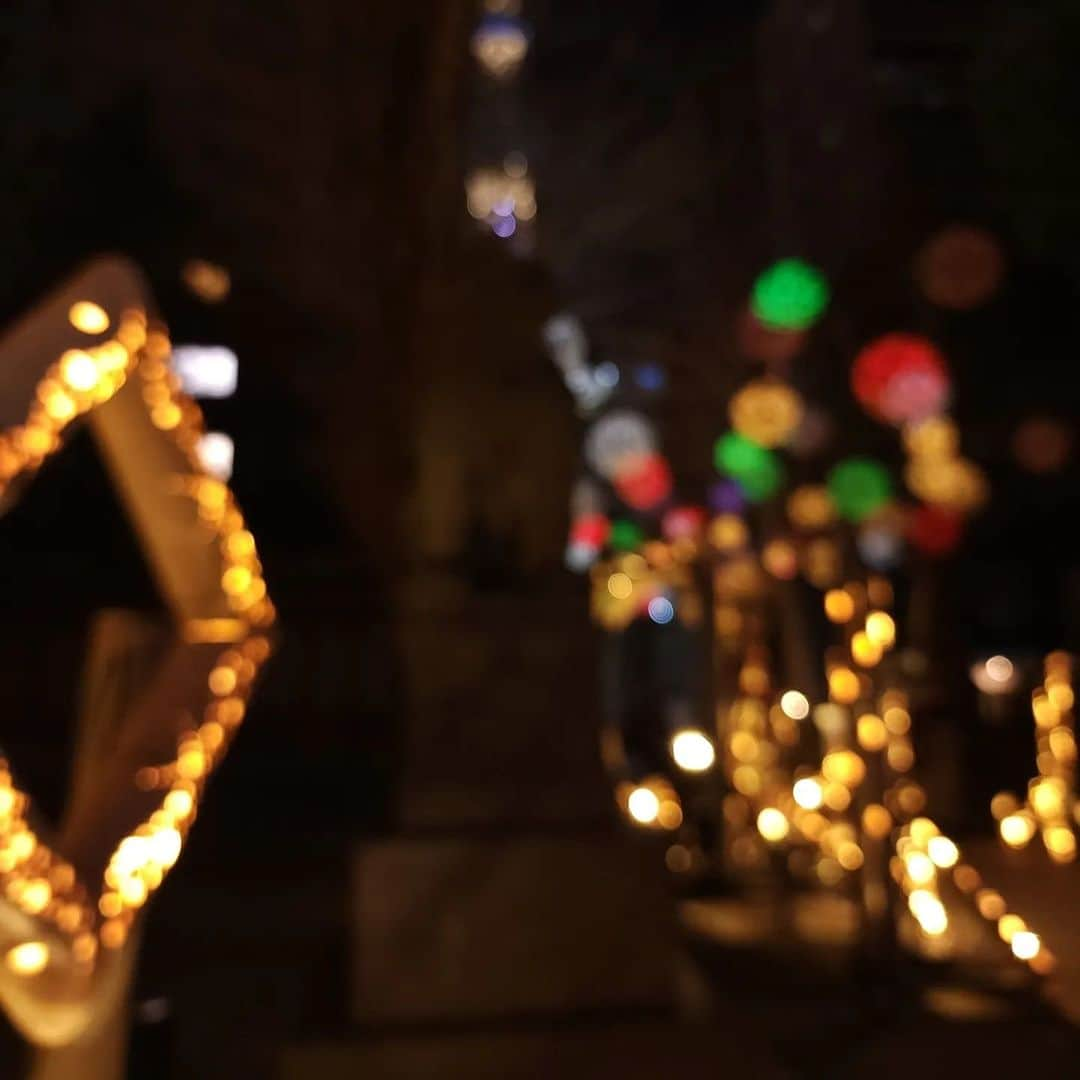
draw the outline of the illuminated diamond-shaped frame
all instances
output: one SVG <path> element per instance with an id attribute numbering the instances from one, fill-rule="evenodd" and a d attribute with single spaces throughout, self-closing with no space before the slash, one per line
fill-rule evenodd
<path id="1" fill-rule="evenodd" d="M 30 797 L 19 788 L 12 764 L 0 756 L 0 1001 L 21 1031 L 38 1044 L 63 1045 L 86 1031 L 129 969 L 138 913 L 178 859 L 205 784 L 240 725 L 257 671 L 272 651 L 269 632 L 275 618 L 252 537 L 227 485 L 204 472 L 197 453 L 203 426 L 200 408 L 183 394 L 169 365 L 170 339 L 150 315 L 149 292 L 139 270 L 127 260 L 107 256 L 92 263 L 0 339 L 0 511 L 45 459 L 59 448 L 69 425 L 86 416 L 178 632 L 140 696 L 119 718 L 91 713 L 83 722 L 64 823 L 51 847 L 34 832 Z"/>

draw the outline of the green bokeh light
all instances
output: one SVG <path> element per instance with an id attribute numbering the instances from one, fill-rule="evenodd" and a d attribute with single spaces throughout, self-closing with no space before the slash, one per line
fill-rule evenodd
<path id="1" fill-rule="evenodd" d="M 854 457 L 841 462 L 830 471 L 828 478 L 828 490 L 840 514 L 849 521 L 858 522 L 863 520 L 887 503 L 892 493 L 892 486 L 888 470 L 878 462 L 870 458 Z"/>
<path id="2" fill-rule="evenodd" d="M 719 472 L 734 477 L 750 501 L 759 502 L 772 496 L 784 482 L 784 472 L 781 462 L 775 453 L 736 432 L 729 432 L 717 440 L 714 449 L 714 464 Z"/>
<path id="3" fill-rule="evenodd" d="M 763 323 L 770 327 L 785 330 L 801 330 L 810 326 L 820 317 L 828 305 L 830 293 L 826 279 L 818 270 L 801 260 L 792 258 L 778 261 L 758 277 L 753 287 L 751 303 L 753 314 Z"/>
<path id="4" fill-rule="evenodd" d="M 644 539 L 644 531 L 635 523 L 628 520 L 617 520 L 612 524 L 609 541 L 614 551 L 623 552 L 636 550 L 642 543 Z"/>

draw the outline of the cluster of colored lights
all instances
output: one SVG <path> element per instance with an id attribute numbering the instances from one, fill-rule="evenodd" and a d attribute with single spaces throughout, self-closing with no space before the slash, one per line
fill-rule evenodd
<path id="1" fill-rule="evenodd" d="M 1036 834 L 1040 835 L 1045 849 L 1052 860 L 1059 863 L 1070 863 L 1076 859 L 1076 765 L 1077 753 L 1074 724 L 1074 693 L 1072 685 L 1072 658 L 1064 652 L 1053 652 L 1046 657 L 1043 684 L 1033 693 L 1032 706 L 1035 730 L 1037 776 L 1029 783 L 1027 797 L 1023 804 L 1009 793 L 999 793 L 992 801 L 991 810 L 998 823 L 999 836 L 1007 847 L 1019 850 L 1027 847 Z"/>
<path id="2" fill-rule="evenodd" d="M 851 377 L 857 398 L 874 417 L 901 429 L 908 461 L 903 480 L 921 503 L 913 508 L 896 501 L 889 471 L 873 458 L 853 457 L 833 465 L 824 484 L 802 484 L 785 500 L 791 535 L 753 536 L 743 513 L 782 491 L 786 473 L 779 451 L 795 448 L 812 412 L 779 373 L 828 306 L 828 286 L 816 270 L 796 260 L 785 260 L 762 275 L 754 288 L 740 340 L 744 352 L 766 362 L 771 374 L 753 379 L 734 395 L 729 406 L 730 429 L 714 445 L 714 463 L 723 478 L 709 493 L 710 520 L 696 507 L 678 541 L 669 522 L 671 477 L 650 427 L 625 427 L 610 462 L 590 461 L 634 514 L 610 520 L 596 556 L 609 544 L 614 560 L 594 567 L 593 612 L 599 623 L 617 631 L 650 610 L 640 597 L 661 594 L 654 578 L 643 587 L 618 559 L 656 574 L 645 552 L 661 550 L 680 573 L 692 622 L 699 606 L 688 563 L 703 557 L 712 570 L 717 655 L 742 657 L 732 677 L 738 696 L 717 710 L 715 733 L 684 726 L 670 740 L 671 759 L 688 780 L 719 765 L 729 792 L 723 798 L 726 856 L 734 866 L 747 869 L 769 865 L 768 851 L 786 850 L 789 871 L 831 887 L 862 867 L 868 851 L 896 839 L 890 869 L 922 940 L 939 948 L 947 940 L 954 894 L 970 897 L 1018 958 L 1043 975 L 1054 963 L 1040 939 L 960 858 L 959 848 L 923 814 L 927 793 L 911 776 L 915 763 L 908 698 L 877 671 L 897 640 L 890 584 L 881 576 L 844 583 L 844 558 L 834 532 L 843 523 L 855 527 L 857 550 L 867 566 L 884 570 L 896 564 L 906 539 L 925 554 L 944 554 L 957 546 L 964 517 L 983 505 L 988 487 L 979 468 L 959 454 L 959 433 L 945 412 L 951 390 L 947 365 L 933 344 L 914 335 L 892 334 L 869 344 L 856 359 Z M 826 618 L 843 630 L 844 642 L 824 655 L 829 700 L 815 705 L 798 689 L 777 692 L 763 635 L 768 619 L 768 577 L 788 581 L 800 572 L 822 592 Z M 1053 683 L 1058 713 L 1038 704 L 1046 729 L 1039 740 L 1040 779 L 1032 784 L 1023 844 L 1041 828 L 1049 851 L 1063 862 L 1074 856 L 1072 720 L 1059 712 L 1065 696 L 1060 678 Z M 631 823 L 655 829 L 660 776 L 621 787 L 620 804 Z M 806 719 L 811 717 L 821 739 L 821 761 L 811 766 L 798 762 Z M 679 842 L 668 851 L 668 867 L 683 872 L 695 864 L 691 850 Z M 663 479 L 635 498 L 635 471 L 647 461 Z"/>
<path id="3" fill-rule="evenodd" d="M 153 425 L 168 436 L 187 458 L 191 474 L 176 478 L 179 489 L 197 504 L 199 518 L 220 552 L 220 588 L 235 618 L 190 620 L 179 628 L 191 644 L 226 643 L 208 673 L 204 704 L 194 704 L 193 714 L 203 713 L 199 725 L 179 735 L 173 760 L 140 768 L 131 778 L 132 790 L 163 792 L 155 808 L 120 840 L 109 859 L 96 894 L 80 881 L 72 865 L 37 837 L 26 822 L 31 799 L 15 786 L 8 761 L 0 761 L 0 883 L 6 899 L 35 920 L 46 940 L 26 940 L 9 948 L 4 959 L 9 972 L 32 978 L 52 965 L 58 947 L 77 973 L 90 975 L 101 948 L 114 951 L 125 945 L 137 914 L 178 859 L 206 781 L 243 719 L 250 690 L 272 647 L 266 633 L 275 617 L 253 540 L 226 484 L 202 472 L 199 447 L 205 434 L 199 407 L 180 392 L 178 379 L 168 364 L 169 342 L 164 328 L 148 325 L 144 312 L 133 310 L 121 314 L 112 339 L 64 353 L 41 379 L 26 424 L 0 435 L 0 491 L 20 474 L 34 470 L 60 446 L 60 436 L 71 421 L 113 397 L 129 377 L 138 378 L 143 401 Z M 108 313 L 96 303 L 81 301 L 70 309 L 71 326 L 88 335 L 103 335 L 113 323 Z"/>

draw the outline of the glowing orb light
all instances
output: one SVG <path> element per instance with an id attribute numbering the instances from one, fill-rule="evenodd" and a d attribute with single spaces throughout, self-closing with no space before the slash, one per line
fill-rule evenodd
<path id="1" fill-rule="evenodd" d="M 697 538 L 703 531 L 706 518 L 704 510 L 695 506 L 677 506 L 667 511 L 663 516 L 661 523 L 661 530 L 664 537 L 669 540 L 675 540 L 683 538 Z"/>
<path id="2" fill-rule="evenodd" d="M 587 463 L 600 475 L 612 481 L 628 459 L 652 455 L 658 446 L 654 426 L 641 414 L 628 410 L 614 410 L 603 415 L 591 425 L 585 436 L 584 453 Z"/>
<path id="3" fill-rule="evenodd" d="M 172 349 L 172 363 L 184 392 L 194 397 L 221 399 L 230 397 L 235 393 L 238 381 L 238 359 L 234 351 L 225 346 L 177 345 Z"/>
<path id="4" fill-rule="evenodd" d="M 647 787 L 639 786 L 631 791 L 627 800 L 628 810 L 633 819 L 642 824 L 650 824 L 656 820 L 659 814 L 660 806 L 660 801 L 656 794 Z"/>
<path id="5" fill-rule="evenodd" d="M 783 468 L 777 456 L 770 450 L 736 432 L 729 432 L 717 440 L 714 449 L 714 462 L 718 471 L 736 478 L 749 501 L 758 502 L 768 498 L 782 485 L 784 477 Z"/>
<path id="6" fill-rule="evenodd" d="M 610 361 L 605 361 L 597 365 L 593 370 L 593 378 L 600 386 L 607 390 L 612 390 L 617 386 L 620 380 L 620 372 L 618 366 Z"/>
<path id="7" fill-rule="evenodd" d="M 225 482 L 231 478 L 234 462 L 234 441 L 226 434 L 219 432 L 207 432 L 200 437 L 195 449 L 201 465 L 208 474 Z"/>
<path id="8" fill-rule="evenodd" d="M 787 817 L 778 809 L 774 807 L 766 807 L 759 812 L 757 820 L 757 828 L 764 839 L 771 843 L 779 843 L 786 837 L 789 831 L 789 823 Z"/>
<path id="9" fill-rule="evenodd" d="M 736 431 L 762 446 L 775 447 L 786 443 L 799 426 L 802 418 L 802 401 L 797 392 L 783 382 L 773 379 L 761 379 L 752 381 L 733 396 L 729 408 L 729 416 Z"/>
<path id="10" fill-rule="evenodd" d="M 629 520 L 621 519 L 613 522 L 610 531 L 609 542 L 614 551 L 623 552 L 636 550 L 642 543 L 644 539 L 643 530 L 635 523 Z"/>
<path id="11" fill-rule="evenodd" d="M 894 333 L 875 339 L 856 356 L 851 375 L 852 389 L 859 403 L 876 418 L 895 425 L 922 420 L 941 411 L 948 401 L 949 383 L 947 367 L 940 351 L 926 339 L 915 335 Z"/>
<path id="12" fill-rule="evenodd" d="M 963 536 L 963 520 L 960 515 L 940 507 L 931 505 L 920 505 L 909 518 L 908 538 L 914 547 L 926 555 L 935 556 L 943 556 L 955 550 Z"/>
<path id="13" fill-rule="evenodd" d="M 705 772 L 713 765 L 715 758 L 715 750 L 711 741 L 703 732 L 695 729 L 682 729 L 673 736 L 671 743 L 672 756 L 679 767 L 686 772 Z"/>
<path id="14" fill-rule="evenodd" d="M 747 502 L 746 495 L 736 479 L 727 479 L 715 483 L 710 486 L 708 494 L 708 502 L 710 509 L 719 514 L 739 514 L 745 507 Z"/>
<path id="15" fill-rule="evenodd" d="M 774 539 L 765 544 L 761 552 L 762 564 L 766 571 L 774 577 L 783 580 L 792 580 L 798 575 L 798 556 L 795 548 L 790 542 L 784 539 Z"/>
<path id="16" fill-rule="evenodd" d="M 569 542 L 565 551 L 564 558 L 566 566 L 572 571 L 579 573 L 589 569 L 597 560 L 599 553 L 599 549 L 589 544 Z"/>
<path id="17" fill-rule="evenodd" d="M 640 389 L 648 393 L 657 393 L 665 388 L 667 381 L 666 373 L 663 367 L 655 363 L 643 363 L 633 369 L 633 380 Z"/>
<path id="18" fill-rule="evenodd" d="M 511 14 L 488 13 L 483 16 L 472 35 L 471 50 L 478 62 L 495 78 L 505 78 L 513 74 L 524 60 L 529 48 L 529 32 L 522 20 Z"/>
<path id="19" fill-rule="evenodd" d="M 49 947 L 45 943 L 37 941 L 29 941 L 13 947 L 5 954 L 5 962 L 8 969 L 16 974 L 23 976 L 30 976 L 38 974 L 45 970 L 49 963 L 50 953 Z"/>
<path id="20" fill-rule="evenodd" d="M 754 315 L 768 327 L 796 331 L 810 327 L 822 314 L 829 303 L 829 289 L 825 278 L 819 271 L 799 259 L 789 258 L 776 263 L 758 277 L 752 289 L 751 309 Z"/>
<path id="21" fill-rule="evenodd" d="M 649 617 L 655 624 L 665 625 L 671 622 L 674 618 L 675 613 L 674 608 L 670 600 L 663 596 L 656 596 L 649 601 L 647 607 Z"/>
<path id="22" fill-rule="evenodd" d="M 904 474 L 905 483 L 911 492 L 925 501 L 958 512 L 971 512 L 983 504 L 988 496 L 988 483 L 981 469 L 971 461 L 961 458 L 952 458 L 944 460 L 924 459 L 913 459 L 906 468 Z"/>
<path id="23" fill-rule="evenodd" d="M 972 681 L 981 692 L 993 695 L 1005 694 L 1011 692 L 1019 682 L 1018 674 L 1011 660 L 1001 654 L 990 657 L 984 661 L 978 661 L 973 664 L 970 670 Z M 1009 810 L 1015 809 L 1015 802 L 1009 802 Z M 993 813 L 995 808 L 993 801 L 991 808 Z M 999 818 L 1005 814 L 994 814 Z"/>
<path id="24" fill-rule="evenodd" d="M 953 310 L 970 310 L 986 302 L 999 288 L 1004 272 L 1004 259 L 995 238 L 985 230 L 974 226 L 952 225 L 932 236 L 915 259 L 915 279 L 926 297 L 937 306 Z"/>
<path id="25" fill-rule="evenodd" d="M 835 518 L 835 508 L 827 488 L 819 485 L 804 485 L 795 489 L 788 498 L 786 507 L 789 519 L 797 527 L 805 529 L 817 529 L 827 527 Z"/>
<path id="26" fill-rule="evenodd" d="M 69 311 L 69 321 L 73 327 L 86 334 L 99 334 L 108 329 L 110 322 L 107 312 L 99 305 L 91 301 L 79 301 L 72 305 Z"/>
<path id="27" fill-rule="evenodd" d="M 856 538 L 856 547 L 862 560 L 872 569 L 885 571 L 895 568 L 902 558 L 904 549 L 904 539 L 902 534 L 887 526 L 871 524 L 861 528 Z"/>
<path id="28" fill-rule="evenodd" d="M 619 497 L 633 509 L 645 511 L 654 509 L 664 502 L 671 494 L 673 483 L 671 471 L 667 462 L 660 454 L 636 455 L 626 459 L 614 479 L 614 486 Z"/>
<path id="29" fill-rule="evenodd" d="M 908 453 L 915 457 L 942 459 L 954 456 L 959 449 L 959 432 L 954 422 L 946 416 L 932 416 L 917 423 L 906 425 L 903 432 L 903 441 Z"/>
<path id="30" fill-rule="evenodd" d="M 870 458 L 854 457 L 845 460 L 834 467 L 828 475 L 828 490 L 840 515 L 849 521 L 860 522 L 883 506 L 891 497 L 891 482 L 887 470 L 878 462 Z"/>
<path id="31" fill-rule="evenodd" d="M 571 543 L 587 545 L 597 549 L 602 548 L 607 541 L 611 530 L 609 519 L 601 514 L 588 514 L 575 519 L 572 524 L 570 534 Z"/>
<path id="32" fill-rule="evenodd" d="M 186 285 L 194 294 L 207 303 L 219 303 L 228 296 L 231 286 L 230 273 L 223 267 L 203 259 L 192 259 L 185 263 L 181 272 L 182 279 Z"/>

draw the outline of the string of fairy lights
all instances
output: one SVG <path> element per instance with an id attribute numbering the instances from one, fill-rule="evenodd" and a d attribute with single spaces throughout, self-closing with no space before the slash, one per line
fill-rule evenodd
<path id="1" fill-rule="evenodd" d="M 962 454 L 959 429 L 947 412 L 952 389 L 948 360 L 933 339 L 903 329 L 882 335 L 859 348 L 849 371 L 853 398 L 871 418 L 897 431 L 905 460 L 896 476 L 882 461 L 859 453 L 833 462 L 817 482 L 790 483 L 789 454 L 802 459 L 820 452 L 830 425 L 823 408 L 803 399 L 788 374 L 832 300 L 830 284 L 819 270 L 799 258 L 783 258 L 758 275 L 736 325 L 737 350 L 762 368 L 728 400 L 728 428 L 715 441 L 712 460 L 718 475 L 703 503 L 682 500 L 648 407 L 667 382 L 657 363 L 622 369 L 609 361 L 592 364 L 584 326 L 567 311 L 548 319 L 543 337 L 586 425 L 582 474 L 573 488 L 566 565 L 590 576 L 591 616 L 614 636 L 642 621 L 661 628 L 674 624 L 711 638 L 716 696 L 711 724 L 657 717 L 667 728 L 667 761 L 629 753 L 622 729 L 606 730 L 602 741 L 620 809 L 634 826 L 676 836 L 665 857 L 675 874 L 694 868 L 686 795 L 698 801 L 704 777 L 719 775 L 723 866 L 738 874 L 772 871 L 780 855 L 786 874 L 826 887 L 857 891 L 864 905 L 886 913 L 891 885 L 904 899 L 914 947 L 932 956 L 949 946 L 956 906 L 967 902 L 1035 973 L 1046 974 L 1055 962 L 1042 941 L 962 857 L 959 847 L 926 815 L 927 793 L 914 777 L 912 718 L 889 577 L 909 554 L 936 559 L 957 550 L 968 521 L 987 501 L 990 486 L 980 466 Z M 1072 701 L 1062 677 L 1069 658 L 1054 653 L 1035 703 L 1038 772 L 1025 803 L 1003 793 L 993 804 L 1005 843 L 1022 847 L 1038 833 L 1056 861 L 1073 858 L 1075 817 Z M 942 311 L 967 312 L 986 302 L 1000 287 L 1006 267 L 996 240 L 982 228 L 956 224 L 933 235 L 916 256 L 913 275 L 923 295 Z M 783 588 L 800 580 L 818 592 L 819 614 L 837 637 L 821 656 L 826 698 L 784 684 L 776 660 L 776 628 L 786 616 Z M 536 191 L 521 150 L 509 145 L 502 163 L 477 169 L 466 178 L 467 211 L 496 236 L 507 239 L 536 216 Z M 511 84 L 526 58 L 532 36 L 517 3 L 489 0 L 472 39 L 472 54 L 496 89 Z M 1016 458 L 1033 473 L 1060 467 L 1069 445 L 1051 421 L 1036 419 L 1017 431 Z"/>
<path id="2" fill-rule="evenodd" d="M 174 484 L 174 494 L 193 501 L 205 539 L 219 555 L 221 593 L 234 618 L 188 619 L 178 629 L 188 643 L 220 649 L 209 670 L 201 701 L 187 703 L 198 722 L 179 734 L 172 760 L 147 763 L 130 775 L 130 792 L 157 793 L 153 809 L 118 842 L 97 885 L 81 880 L 70 860 L 43 841 L 32 826 L 33 808 L 29 795 L 17 786 L 12 762 L 0 759 L 0 885 L 7 900 L 32 919 L 40 934 L 10 947 L 4 959 L 9 971 L 30 979 L 53 967 L 63 967 L 86 986 L 93 977 L 101 950 L 116 951 L 126 944 L 138 913 L 178 859 L 207 781 L 243 720 L 251 688 L 272 647 L 267 634 L 275 619 L 254 541 L 226 483 L 206 473 L 200 449 L 205 433 L 200 407 L 182 392 L 169 362 L 170 344 L 164 327 L 149 321 L 143 310 L 126 310 L 117 317 L 92 301 L 80 301 L 69 309 L 71 327 L 84 335 L 102 335 L 115 323 L 114 335 L 104 342 L 66 351 L 41 378 L 25 424 L 0 434 L 0 494 L 15 481 L 33 473 L 61 444 L 66 427 L 79 417 L 113 398 L 129 379 L 136 379 L 151 425 L 182 452 L 189 472 L 161 481 Z"/>

